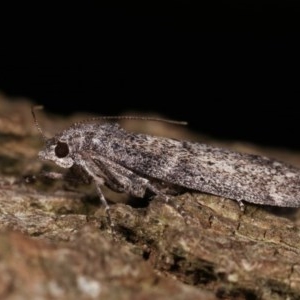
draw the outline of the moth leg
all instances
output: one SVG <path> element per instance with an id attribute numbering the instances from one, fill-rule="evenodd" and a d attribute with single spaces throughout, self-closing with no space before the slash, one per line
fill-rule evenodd
<path id="1" fill-rule="evenodd" d="M 41 172 L 41 175 L 40 173 L 39 177 L 44 178 L 56 180 L 59 179 L 65 179 L 65 174 L 56 172 Z"/>
<path id="2" fill-rule="evenodd" d="M 109 225 L 112 231 L 113 234 L 114 232 L 114 227 L 115 225 L 112 220 L 110 212 L 110 208 L 103 194 L 99 184 L 96 184 L 96 187 L 98 195 L 103 206 L 104 206 L 105 212 L 106 213 Z"/>
<path id="3" fill-rule="evenodd" d="M 90 183 L 90 179 L 83 171 L 78 168 L 76 168 L 72 167 L 72 168 L 67 171 L 69 172 L 63 173 L 53 172 L 43 171 L 40 173 L 38 177 L 42 179 L 61 180 L 63 180 L 72 184 L 83 183 L 88 184 Z"/>
<path id="4" fill-rule="evenodd" d="M 96 157 L 95 161 L 98 168 L 94 173 L 99 173 L 99 170 L 101 170 L 104 182 L 111 189 L 117 192 L 121 192 L 129 194 L 133 196 L 142 198 L 145 194 L 149 180 L 143 177 L 124 167 L 102 157 Z"/>
<path id="5" fill-rule="evenodd" d="M 122 166 L 104 157 L 85 157 L 84 163 L 84 167 L 88 173 L 92 176 L 97 186 L 97 190 L 100 185 L 105 183 L 107 186 L 116 191 L 128 193 L 136 197 L 143 198 L 147 189 L 154 194 L 161 197 L 166 203 L 173 207 L 178 213 L 184 217 L 185 213 L 181 208 L 181 206 L 176 204 L 169 196 L 164 193 L 158 188 L 149 182 L 149 179 L 145 178 Z M 108 206 L 102 194 L 103 199 L 102 197 L 101 201 L 105 207 L 109 207 Z M 97 181 L 101 181 L 99 185 Z"/>
<path id="6" fill-rule="evenodd" d="M 158 188 L 152 184 L 149 180 L 137 174 L 126 168 L 106 159 L 102 157 L 95 157 L 95 161 L 97 162 L 97 166 L 101 169 L 104 174 L 106 178 L 106 184 L 111 188 L 117 191 L 121 192 L 125 192 L 137 197 L 143 197 L 147 189 L 154 194 L 162 198 L 165 203 L 173 207 L 184 219 L 188 223 L 185 212 L 182 207 L 174 202 L 171 197 L 164 193 Z"/>
<path id="7" fill-rule="evenodd" d="M 111 229 L 113 235 L 114 237 L 114 226 L 115 226 L 112 220 L 110 212 L 110 208 L 102 192 L 101 187 L 104 183 L 104 179 L 101 177 L 97 176 L 92 167 L 84 160 L 80 160 L 80 163 L 77 165 L 80 165 L 83 170 L 85 170 L 88 175 L 94 182 L 96 187 L 97 193 L 101 202 L 104 207 L 105 211 L 108 221 L 108 223 Z"/>
<path id="8" fill-rule="evenodd" d="M 242 200 L 239 200 L 237 201 L 241 211 L 244 212 L 245 210 L 245 206 Z"/>

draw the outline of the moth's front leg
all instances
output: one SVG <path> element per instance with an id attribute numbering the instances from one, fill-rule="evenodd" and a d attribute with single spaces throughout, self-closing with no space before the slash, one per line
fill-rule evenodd
<path id="1" fill-rule="evenodd" d="M 38 177 L 42 179 L 46 179 L 57 180 L 61 179 L 63 180 L 67 180 L 66 175 L 67 174 L 56 172 L 51 172 L 42 171 L 39 175 Z"/>
<path id="2" fill-rule="evenodd" d="M 94 161 L 98 168 L 98 173 L 100 169 L 102 174 L 105 179 L 105 184 L 111 189 L 117 192 L 121 192 L 129 194 L 135 197 L 143 198 L 145 194 L 149 184 L 149 180 L 140 176 L 136 174 L 132 171 L 120 165 L 105 158 L 101 157 L 97 157 Z"/>
<path id="3" fill-rule="evenodd" d="M 91 177 L 87 175 L 85 171 L 83 169 L 76 165 L 75 165 L 70 168 L 67 172 L 63 173 L 48 171 L 42 171 L 37 177 L 38 179 L 63 180 L 71 184 L 90 184 L 91 182 Z"/>
<path id="4" fill-rule="evenodd" d="M 147 190 L 148 190 L 155 195 L 160 196 L 165 202 L 169 203 L 169 196 L 160 189 L 153 184 L 151 182 L 148 178 L 145 178 L 122 166 L 105 158 L 101 157 L 95 157 L 95 162 L 106 178 L 105 182 L 108 187 L 115 191 L 130 194 L 135 197 L 143 198 Z"/>
<path id="5" fill-rule="evenodd" d="M 108 204 L 101 190 L 101 186 L 105 184 L 109 187 L 115 191 L 119 192 L 123 192 L 131 195 L 136 197 L 143 198 L 147 190 L 151 191 L 154 194 L 159 196 L 167 203 L 174 207 L 180 211 L 177 206 L 172 203 L 172 201 L 169 201 L 169 196 L 163 193 L 160 189 L 156 187 L 146 178 L 144 178 L 130 170 L 104 157 L 96 156 L 91 155 L 80 160 L 81 166 L 93 180 L 95 183 L 99 197 L 106 210 L 109 222 L 112 228 L 114 225 L 110 216 L 110 209 Z"/>
<path id="6" fill-rule="evenodd" d="M 164 201 L 168 204 L 175 208 L 180 214 L 184 214 L 181 209 L 179 205 L 174 204 L 170 197 L 166 194 L 160 189 L 151 183 L 150 179 L 144 178 L 121 166 L 112 162 L 105 161 L 101 160 L 97 160 L 97 165 L 105 172 L 106 178 L 106 185 L 110 188 L 115 191 L 122 192 L 129 194 L 135 197 L 142 198 L 144 197 L 147 190 L 153 194 L 158 196 Z"/>

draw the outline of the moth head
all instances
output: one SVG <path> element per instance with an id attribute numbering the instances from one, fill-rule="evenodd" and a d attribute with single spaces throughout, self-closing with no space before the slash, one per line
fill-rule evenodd
<path id="1" fill-rule="evenodd" d="M 32 113 L 35 124 L 42 137 L 45 142 L 45 146 L 44 150 L 40 151 L 38 155 L 41 159 L 45 160 L 49 160 L 54 162 L 61 167 L 66 168 L 70 168 L 74 164 L 74 160 L 72 158 L 70 154 L 71 154 L 70 148 L 66 140 L 65 142 L 61 137 L 57 137 L 49 139 L 47 139 L 37 121 L 34 110 L 36 109 L 40 109 L 43 107 L 32 107 Z"/>
<path id="2" fill-rule="evenodd" d="M 53 161 L 55 163 L 59 166 L 65 168 L 69 168 L 73 166 L 74 162 L 73 158 L 71 157 L 71 153 L 70 148 L 67 142 L 58 140 L 59 139 L 53 138 L 46 141 L 46 147 L 41 151 L 40 151 L 38 155 L 40 159 Z"/>

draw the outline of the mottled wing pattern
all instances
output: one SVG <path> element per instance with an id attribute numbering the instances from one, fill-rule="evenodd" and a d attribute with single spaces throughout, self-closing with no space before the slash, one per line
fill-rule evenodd
<path id="1" fill-rule="evenodd" d="M 111 147 L 119 151 L 118 155 L 114 155 L 113 159 L 120 157 L 118 163 L 141 175 L 155 178 L 172 184 L 237 200 L 244 200 L 248 202 L 270 205 L 290 207 L 300 206 L 300 170 L 287 164 L 264 157 L 239 153 L 228 150 L 207 145 L 139 134 L 138 135 L 128 134 L 120 139 L 116 137 L 111 139 Z"/>

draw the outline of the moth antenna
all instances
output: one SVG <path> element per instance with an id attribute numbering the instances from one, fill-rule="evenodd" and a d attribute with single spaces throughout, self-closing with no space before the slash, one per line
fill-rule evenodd
<path id="1" fill-rule="evenodd" d="M 38 130 L 44 141 L 48 140 L 47 139 L 42 130 L 38 122 L 35 114 L 35 110 L 42 110 L 43 108 L 43 106 L 42 105 L 31 106 L 31 111 L 35 125 Z"/>
<path id="2" fill-rule="evenodd" d="M 189 124 L 185 121 L 180 121 L 167 119 L 161 118 L 151 117 L 133 116 L 102 116 L 98 117 L 90 118 L 78 123 L 83 123 L 92 121 L 103 120 L 143 120 L 150 121 L 161 122 L 179 125 L 185 125 Z"/>

